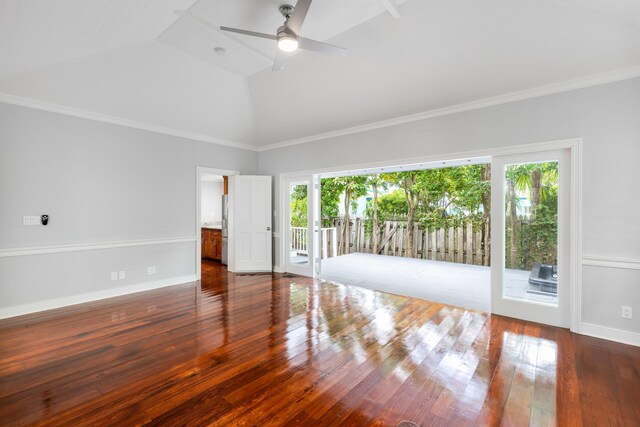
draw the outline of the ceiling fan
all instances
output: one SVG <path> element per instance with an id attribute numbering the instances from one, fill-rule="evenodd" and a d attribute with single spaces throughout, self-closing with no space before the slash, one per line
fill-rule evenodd
<path id="1" fill-rule="evenodd" d="M 298 49 L 297 48 L 331 54 L 344 55 L 348 52 L 346 49 L 299 36 L 303 24 L 312 1 L 313 0 L 299 0 L 295 7 L 288 5 L 283 5 L 278 8 L 285 19 L 284 24 L 278 28 L 275 35 L 233 28 L 221 26 L 219 30 L 273 40 L 277 41 L 278 49 L 272 70 L 277 71 L 283 69 L 285 61 L 291 53 Z"/>

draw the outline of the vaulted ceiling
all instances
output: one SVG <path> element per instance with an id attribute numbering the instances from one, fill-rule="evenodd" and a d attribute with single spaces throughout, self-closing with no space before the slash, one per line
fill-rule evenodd
<path id="1" fill-rule="evenodd" d="M 283 22 L 278 9 L 283 0 L 0 0 L 0 93 L 178 131 L 216 141 L 258 147 L 523 90 L 550 85 L 592 75 L 640 66 L 640 3 L 636 0 L 314 0 L 301 35 L 349 48 L 348 56 L 336 57 L 303 51 L 291 56 L 282 72 L 270 71 L 276 51 L 275 42 L 218 31 L 220 25 L 271 33 Z M 216 54 L 215 47 L 225 48 L 225 55 Z"/>

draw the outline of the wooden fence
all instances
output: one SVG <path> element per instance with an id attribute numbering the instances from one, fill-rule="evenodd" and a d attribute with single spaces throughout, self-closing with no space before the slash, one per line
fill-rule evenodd
<path id="1" fill-rule="evenodd" d="M 408 257 L 467 264 L 490 266 L 489 248 L 483 240 L 483 233 L 481 229 L 473 230 L 471 223 L 458 227 L 431 229 L 415 224 L 413 232 L 414 240 L 413 253 Z M 343 241 L 345 223 L 344 218 L 335 218 L 331 220 L 332 226 L 337 228 L 337 242 L 329 242 L 338 248 L 338 255 L 355 252 L 372 253 L 373 237 L 370 233 L 365 232 L 365 218 L 349 218 L 350 238 L 346 250 Z M 379 244 L 381 247 L 378 254 L 403 257 L 408 255 L 405 252 L 405 243 L 407 236 L 407 230 L 406 221 L 384 221 L 380 228 Z"/>

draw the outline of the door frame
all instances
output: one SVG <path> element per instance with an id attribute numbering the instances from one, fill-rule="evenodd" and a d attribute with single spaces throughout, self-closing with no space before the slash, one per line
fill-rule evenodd
<path id="1" fill-rule="evenodd" d="M 568 149 L 561 149 L 502 156 L 494 156 L 491 161 L 492 166 L 491 197 L 491 260 L 491 303 L 492 313 L 519 318 L 529 321 L 548 324 L 560 327 L 568 327 L 570 323 L 570 285 L 573 273 L 569 267 L 570 252 L 571 210 L 571 161 Z M 506 194 L 505 176 L 508 165 L 544 163 L 545 162 L 558 162 L 558 200 L 557 265 L 561 272 L 556 303 L 522 299 L 505 295 L 504 291 L 506 264 L 506 232 L 505 198 Z"/>
<path id="2" fill-rule="evenodd" d="M 201 252 L 202 248 L 201 235 L 201 179 L 203 174 L 212 174 L 226 176 L 238 175 L 240 171 L 222 169 L 204 166 L 196 166 L 196 213 L 195 224 L 196 246 L 196 280 L 201 280 Z M 230 237 L 233 230 L 233 188 L 229 185 L 228 192 L 228 234 Z M 227 265 L 228 271 L 233 272 L 235 267 L 235 260 L 233 252 L 233 239 L 228 239 L 228 263 Z"/>
<path id="3" fill-rule="evenodd" d="M 528 143 L 524 143 L 517 145 L 493 147 L 474 150 L 453 152 L 407 158 L 391 159 L 387 160 L 287 172 L 279 174 L 280 216 L 284 217 L 283 201 L 285 194 L 284 179 L 291 176 L 311 176 L 317 174 L 321 175 L 346 171 L 369 171 L 373 172 L 377 169 L 405 165 L 416 165 L 432 162 L 448 162 L 458 159 L 468 159 L 480 157 L 489 157 L 503 155 L 528 153 L 561 149 L 569 149 L 571 162 L 570 231 L 570 256 L 568 262 L 568 266 L 571 276 L 569 283 L 570 291 L 570 330 L 580 334 L 582 305 L 582 273 L 581 269 L 582 253 L 582 151 L 583 141 L 581 137 L 574 138 Z M 283 240 L 284 232 L 277 236 L 281 241 L 277 253 L 281 255 L 278 265 L 283 270 L 284 264 L 285 245 Z M 279 223 L 282 231 L 284 223 L 283 218 Z"/>
<path id="4" fill-rule="evenodd" d="M 308 277 L 314 277 L 314 272 L 316 241 L 316 235 L 314 232 L 315 209 L 314 198 L 314 175 L 290 175 L 281 178 L 281 215 L 282 219 L 281 224 L 281 231 L 280 235 L 282 236 L 280 252 L 282 259 L 283 271 Z M 307 218 L 308 222 L 307 231 L 308 264 L 304 267 L 290 263 L 290 254 L 288 250 L 289 244 L 291 238 L 290 227 L 290 208 L 289 191 L 291 184 L 300 183 L 307 182 L 307 195 L 308 211 Z"/>

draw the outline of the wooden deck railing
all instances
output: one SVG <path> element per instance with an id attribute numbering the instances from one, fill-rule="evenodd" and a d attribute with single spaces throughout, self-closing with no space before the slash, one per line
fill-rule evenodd
<path id="1" fill-rule="evenodd" d="M 320 245 L 322 258 L 336 257 L 338 253 L 338 246 L 337 227 L 329 227 L 327 228 L 321 228 L 321 240 Z M 290 227 L 290 251 L 300 255 L 308 255 L 308 231 L 306 227 Z"/>
<path id="2" fill-rule="evenodd" d="M 291 243 L 290 241 L 291 252 L 295 251 L 296 253 L 304 255 L 308 255 L 307 238 L 307 227 L 291 227 L 290 229 Z"/>

